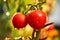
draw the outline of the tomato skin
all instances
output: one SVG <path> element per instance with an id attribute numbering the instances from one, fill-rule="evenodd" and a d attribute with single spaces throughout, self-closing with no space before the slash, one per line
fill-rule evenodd
<path id="1" fill-rule="evenodd" d="M 39 30 L 45 25 L 46 21 L 46 14 L 40 10 L 33 10 L 33 11 L 29 13 L 27 17 L 27 21 L 29 24 L 29 25 L 35 29 Z"/>
<path id="2" fill-rule="evenodd" d="M 25 27 L 27 23 L 26 22 L 26 16 L 25 15 L 21 13 L 17 13 L 17 14 L 13 16 L 12 21 L 13 24 L 15 28 L 19 29 Z"/>

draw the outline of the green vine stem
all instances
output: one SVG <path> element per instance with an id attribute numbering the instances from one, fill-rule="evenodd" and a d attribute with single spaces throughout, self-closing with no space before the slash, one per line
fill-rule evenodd
<path id="1" fill-rule="evenodd" d="M 32 39 L 30 40 L 34 40 L 35 38 L 35 34 L 36 30 L 33 30 L 32 37 Z"/>
<path id="2" fill-rule="evenodd" d="M 42 30 L 40 30 L 36 32 L 36 36 L 35 40 L 39 40 L 40 36 L 40 31 Z"/>
<path id="3" fill-rule="evenodd" d="M 37 30 L 33 30 L 32 39 L 34 39 L 35 31 Z"/>
<path id="4" fill-rule="evenodd" d="M 31 6 L 23 13 L 26 15 L 28 14 L 26 13 L 30 10 L 32 6 Z"/>
<path id="5" fill-rule="evenodd" d="M 28 13 L 27 13 L 29 10 L 33 10 L 33 8 L 36 9 L 34 8 L 36 6 L 31 4 L 31 5 L 27 5 L 28 6 L 28 9 L 26 9 L 26 11 L 24 12 L 25 15 L 27 15 Z M 32 7 L 34 7 L 32 8 Z"/>

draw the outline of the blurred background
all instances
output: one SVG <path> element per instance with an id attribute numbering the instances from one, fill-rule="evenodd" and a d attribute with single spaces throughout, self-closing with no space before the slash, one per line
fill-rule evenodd
<path id="1" fill-rule="evenodd" d="M 55 1 L 57 2 L 53 11 L 49 12 L 51 13 L 49 17 L 49 21 L 52 22 L 54 22 L 56 27 L 58 27 L 60 30 L 60 0 Z"/>

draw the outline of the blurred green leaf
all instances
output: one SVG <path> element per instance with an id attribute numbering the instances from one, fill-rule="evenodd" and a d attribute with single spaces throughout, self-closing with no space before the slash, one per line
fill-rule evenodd
<path id="1" fill-rule="evenodd" d="M 54 38 L 54 40 L 59 40 L 59 37 L 55 37 L 57 38 Z"/>
<path id="2" fill-rule="evenodd" d="M 7 8 L 10 14 L 9 17 L 9 19 L 12 17 L 15 12 L 17 12 L 17 10 L 19 6 L 19 0 L 7 0 L 6 4 L 7 6 Z"/>
<path id="3" fill-rule="evenodd" d="M 0 38 L 3 37 L 1 38 L 6 37 L 8 36 L 9 37 L 12 30 L 11 31 L 11 27 L 7 19 L 1 21 L 2 27 L 0 31 L 0 35 L 1 33 Z"/>
<path id="4" fill-rule="evenodd" d="M 19 9 L 18 7 L 19 12 L 25 13 L 23 12 L 26 10 L 26 6 L 24 2 L 24 0 L 20 0 L 19 5 Z"/>
<path id="5" fill-rule="evenodd" d="M 35 0 L 24 0 L 25 5 L 30 4 L 34 4 Z"/>
<path id="6" fill-rule="evenodd" d="M 19 36 L 18 33 L 18 29 L 14 28 L 13 23 L 12 25 L 12 20 L 9 20 L 9 23 L 11 27 L 12 32 L 11 30 L 12 34 L 13 39 L 14 38 Z"/>
<path id="7" fill-rule="evenodd" d="M 45 2 L 47 1 L 45 0 L 38 0 L 40 3 Z"/>
<path id="8" fill-rule="evenodd" d="M 4 4 L 3 3 L 3 0 L 0 0 L 0 5 Z"/>
<path id="9" fill-rule="evenodd" d="M 14 38 L 15 38 L 19 36 L 18 34 L 18 30 L 16 29 L 15 28 L 12 32 L 13 39 Z"/>

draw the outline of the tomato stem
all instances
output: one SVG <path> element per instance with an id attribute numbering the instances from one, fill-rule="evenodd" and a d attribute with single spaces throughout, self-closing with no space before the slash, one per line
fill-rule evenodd
<path id="1" fill-rule="evenodd" d="M 36 30 L 33 30 L 32 36 L 32 40 L 36 39 L 35 38 L 35 34 Z"/>
<path id="2" fill-rule="evenodd" d="M 35 30 L 33 30 L 32 39 L 34 38 Z"/>
<path id="3" fill-rule="evenodd" d="M 26 11 L 24 13 L 26 16 L 28 11 L 29 11 L 29 9 L 30 11 L 33 6 L 32 5 L 30 6 L 28 7 L 30 8 L 26 9 Z"/>
<path id="4" fill-rule="evenodd" d="M 35 40 L 39 40 L 40 36 L 40 31 L 42 30 L 40 30 L 36 32 L 36 36 Z"/>
<path id="5" fill-rule="evenodd" d="M 53 24 L 54 24 L 54 22 L 50 22 L 52 23 L 45 24 L 43 28 L 45 28 L 45 27 L 50 25 Z"/>

